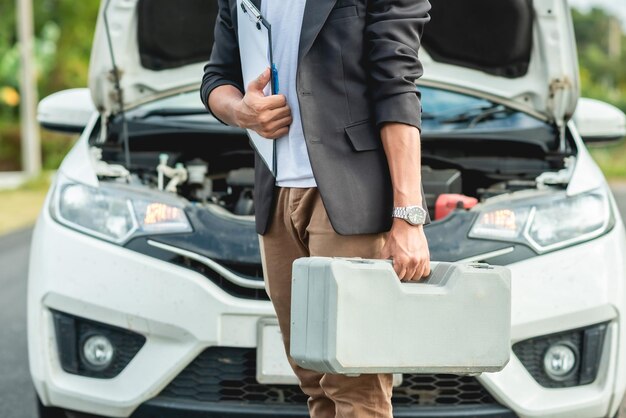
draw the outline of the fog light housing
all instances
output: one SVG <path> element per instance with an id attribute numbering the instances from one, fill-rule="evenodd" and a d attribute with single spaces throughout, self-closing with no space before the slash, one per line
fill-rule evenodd
<path id="1" fill-rule="evenodd" d="M 146 337 L 130 330 L 54 310 L 50 310 L 54 319 L 57 349 L 61 366 L 65 372 L 82 376 L 104 379 L 114 378 L 123 370 L 138 353 L 146 341 Z"/>
<path id="2" fill-rule="evenodd" d="M 514 353 L 532 377 L 542 386 L 548 388 L 565 388 L 589 384 L 595 381 L 597 377 L 603 353 L 609 322 L 547 335 L 535 337 L 515 343 L 512 348 Z"/>
<path id="3" fill-rule="evenodd" d="M 543 359 L 544 370 L 547 375 L 554 380 L 559 381 L 567 379 L 576 369 L 578 361 L 577 348 L 566 342 L 553 344 L 547 349 Z"/>
<path id="4" fill-rule="evenodd" d="M 97 334 L 98 335 L 92 335 L 85 339 L 82 346 L 82 356 L 87 366 L 93 370 L 105 370 L 111 363 L 115 353 L 114 347 L 110 340 L 106 336 Z"/>

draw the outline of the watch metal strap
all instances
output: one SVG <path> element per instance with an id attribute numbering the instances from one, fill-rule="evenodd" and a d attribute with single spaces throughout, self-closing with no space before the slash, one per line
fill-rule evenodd
<path id="1" fill-rule="evenodd" d="M 393 209 L 392 216 L 397 218 L 406 219 L 408 218 L 408 208 L 406 207 L 394 207 Z"/>

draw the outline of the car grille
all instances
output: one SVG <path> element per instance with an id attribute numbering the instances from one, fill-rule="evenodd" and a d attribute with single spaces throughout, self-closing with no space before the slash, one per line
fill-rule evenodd
<path id="1" fill-rule="evenodd" d="M 433 374 L 429 375 L 409 374 L 404 374 L 402 385 L 394 389 L 393 398 L 393 402 L 394 406 L 409 406 L 413 405 L 430 406 L 475 405 L 496 404 L 496 402 L 491 396 L 474 377 L 453 375 L 449 374 Z"/>
<path id="2" fill-rule="evenodd" d="M 172 262 L 195 271 L 203 275 L 229 294 L 243 299 L 262 300 L 270 301 L 269 297 L 264 289 L 255 289 L 240 286 L 232 282 L 214 270 L 195 260 L 181 256 L 173 258 Z M 256 280 L 263 281 L 262 271 L 260 266 L 251 266 L 239 265 L 232 263 L 227 264 L 220 262 L 224 267 L 237 274 L 245 278 Z M 254 273 L 254 275 L 250 275 L 247 273 Z"/>
<path id="3" fill-rule="evenodd" d="M 248 278 L 255 279 L 262 281 L 264 280 L 263 270 L 261 264 L 248 264 L 220 261 L 222 265 L 233 272 Z"/>
<path id="4" fill-rule="evenodd" d="M 160 393 L 159 397 L 191 400 L 203 402 L 231 402 L 255 404 L 305 404 L 307 396 L 303 394 L 298 386 L 288 385 L 269 385 L 259 384 L 256 379 L 256 350 L 245 348 L 212 347 L 205 350 L 189 365 Z M 393 402 L 394 406 L 431 406 L 498 405 L 474 377 L 443 374 L 428 375 L 408 374 L 404 376 L 402 385 L 394 389 Z"/>

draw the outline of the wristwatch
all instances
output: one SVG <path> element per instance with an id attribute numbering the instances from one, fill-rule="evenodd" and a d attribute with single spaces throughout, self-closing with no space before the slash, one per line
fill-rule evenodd
<path id="1" fill-rule="evenodd" d="M 403 219 L 407 222 L 412 225 L 422 225 L 426 222 L 427 216 L 427 212 L 420 206 L 410 206 L 406 207 L 393 207 L 392 217 Z"/>

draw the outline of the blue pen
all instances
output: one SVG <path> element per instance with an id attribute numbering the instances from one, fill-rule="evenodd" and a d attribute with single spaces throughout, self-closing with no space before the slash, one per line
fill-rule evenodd
<path id="1" fill-rule="evenodd" d="M 272 94 L 278 94 L 279 90 L 279 86 L 278 71 L 275 65 L 275 64 L 272 63 L 271 69 L 272 87 Z"/>

